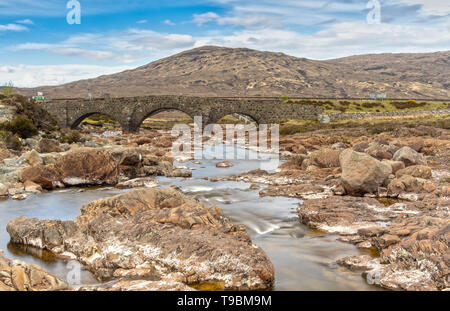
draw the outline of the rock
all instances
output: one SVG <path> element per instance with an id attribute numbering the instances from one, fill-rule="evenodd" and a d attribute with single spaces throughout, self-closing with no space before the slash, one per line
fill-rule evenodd
<path id="1" fill-rule="evenodd" d="M 43 164 L 43 160 L 42 159 L 37 151 L 33 149 L 33 150 L 30 151 L 24 154 L 24 156 L 27 162 L 30 166 L 42 165 Z"/>
<path id="2" fill-rule="evenodd" d="M 441 191 L 441 195 L 444 197 L 450 197 L 450 186 L 443 186 Z"/>
<path id="3" fill-rule="evenodd" d="M 306 225 L 312 228 L 331 233 L 336 233 L 346 235 L 356 234 L 362 229 L 372 227 L 381 227 L 375 223 L 371 222 L 368 215 L 373 215 L 374 210 L 379 211 L 383 213 L 389 210 L 376 200 L 372 198 L 361 197 L 335 196 L 329 196 L 331 197 L 306 200 L 298 206 L 298 214 L 301 222 Z"/>
<path id="4" fill-rule="evenodd" d="M 42 187 L 39 185 L 29 180 L 28 180 L 24 182 L 24 187 L 26 192 L 35 193 L 41 193 L 42 191 Z"/>
<path id="5" fill-rule="evenodd" d="M 342 185 L 348 194 L 355 195 L 363 195 L 367 193 L 376 193 L 379 187 L 385 183 L 392 171 L 391 167 L 385 163 L 381 162 L 366 154 L 356 152 L 351 149 L 345 149 L 340 156 L 340 162 L 342 171 L 341 180 Z"/>
<path id="6" fill-rule="evenodd" d="M 194 289 L 180 282 L 166 281 L 135 280 L 126 279 L 122 279 L 115 283 L 109 287 L 84 286 L 79 289 L 79 291 L 134 291 L 132 292 L 139 291 L 194 291 Z"/>
<path id="7" fill-rule="evenodd" d="M 35 265 L 27 264 L 23 262 L 17 261 L 12 262 L 4 256 L 3 252 L 0 251 L 0 291 L 62 291 L 73 290 L 67 283 L 67 282 L 58 277 Z"/>
<path id="8" fill-rule="evenodd" d="M 427 162 L 422 154 L 419 153 L 409 147 L 403 147 L 396 152 L 392 158 L 396 161 L 401 161 L 405 163 L 405 166 L 420 165 L 427 165 Z"/>
<path id="9" fill-rule="evenodd" d="M 292 144 L 291 150 L 293 153 L 298 154 L 302 154 L 306 155 L 307 154 L 307 150 L 303 145 L 299 144 L 294 144 L 293 146 Z"/>
<path id="10" fill-rule="evenodd" d="M 398 171 L 405 168 L 405 164 L 404 163 L 400 161 L 384 160 L 382 162 L 387 164 L 391 166 L 392 170 L 393 175 L 394 174 Z"/>
<path id="11" fill-rule="evenodd" d="M 21 176 L 22 181 L 25 182 L 30 181 L 39 185 L 45 189 L 53 189 L 62 186 L 62 177 L 60 173 L 56 168 L 55 165 L 49 164 L 51 165 L 38 165 L 26 168 L 22 171 Z"/>
<path id="12" fill-rule="evenodd" d="M 410 166 L 400 170 L 396 172 L 396 178 L 400 178 L 404 175 L 408 175 L 419 178 L 426 179 L 431 179 L 432 175 L 432 172 L 430 167 L 421 165 L 413 165 L 415 166 Z"/>
<path id="13" fill-rule="evenodd" d="M 351 256 L 342 258 L 337 261 L 337 264 L 343 266 L 352 271 L 357 271 L 361 272 L 369 270 L 373 268 L 376 264 L 374 260 L 371 256 L 367 255 L 361 255 L 359 256 Z"/>
<path id="14" fill-rule="evenodd" d="M 31 149 L 36 149 L 34 150 L 38 149 L 38 144 L 39 144 L 38 140 L 37 140 L 33 138 L 29 138 L 25 139 L 25 144 Z"/>
<path id="15" fill-rule="evenodd" d="M 260 186 L 256 184 L 251 184 L 249 188 L 251 190 L 256 190 L 260 189 Z"/>
<path id="16" fill-rule="evenodd" d="M 409 192 L 418 193 L 422 192 L 424 183 L 419 179 L 415 177 L 408 175 L 404 175 L 399 178 L 397 178 L 391 181 L 388 186 L 388 195 L 393 196 L 397 196 L 402 193 L 405 192 Z"/>
<path id="17" fill-rule="evenodd" d="M 207 208 L 195 200 L 188 198 L 173 188 L 161 189 L 141 189 L 93 202 L 84 206 L 81 215 L 74 221 L 45 221 L 20 217 L 8 223 L 7 230 L 13 242 L 50 250 L 56 254 L 72 254 L 101 280 L 112 278 L 134 278 L 158 280 L 170 282 L 180 282 L 186 285 L 206 284 L 211 283 L 220 285 L 220 289 L 252 290 L 251 289 L 270 289 L 274 282 L 274 273 L 273 266 L 263 250 L 253 244 L 243 226 L 232 225 L 218 207 Z"/>
<path id="18" fill-rule="evenodd" d="M 347 146 L 341 142 L 339 142 L 334 144 L 330 147 L 334 150 L 340 150 L 347 149 Z"/>
<path id="19" fill-rule="evenodd" d="M 8 196 L 8 191 L 9 187 L 6 185 L 2 183 L 0 183 L 0 197 L 3 197 Z"/>
<path id="20" fill-rule="evenodd" d="M 369 143 L 365 142 L 360 142 L 362 143 L 358 143 L 353 146 L 352 149 L 357 152 L 361 152 L 361 153 L 365 151 L 370 146 Z"/>
<path id="21" fill-rule="evenodd" d="M 310 154 L 309 158 L 309 163 L 310 165 L 314 165 L 320 168 L 332 168 L 339 167 L 339 159 L 340 151 L 326 148 L 325 149 L 321 149 L 314 152 Z"/>
<path id="22" fill-rule="evenodd" d="M 414 151 L 419 152 L 422 150 L 425 145 L 424 146 L 424 141 L 420 140 L 418 141 L 416 141 L 412 143 L 409 147 L 414 150 Z"/>
<path id="23" fill-rule="evenodd" d="M 10 151 L 0 142 L 1 146 L 0 144 L 0 161 L 5 160 L 3 159 L 7 159 L 11 157 L 12 157 L 12 155 Z"/>
<path id="24" fill-rule="evenodd" d="M 37 150 L 38 148 L 39 153 L 46 153 L 61 152 L 64 150 L 63 149 L 59 147 L 59 143 L 56 140 L 43 138 L 39 141 L 38 145 Z"/>
<path id="25" fill-rule="evenodd" d="M 390 234 L 385 234 L 385 235 L 373 239 L 373 244 L 379 251 L 388 247 L 392 245 L 400 242 L 400 238 L 398 236 Z"/>
<path id="26" fill-rule="evenodd" d="M 134 179 L 119 183 L 115 187 L 121 189 L 136 188 L 151 188 L 156 187 L 159 185 L 155 178 L 151 177 L 147 177 L 145 178 L 140 178 Z"/>
<path id="27" fill-rule="evenodd" d="M 153 138 L 145 137 L 141 137 L 137 139 L 136 142 L 139 146 L 147 144 L 152 144 L 153 142 Z"/>
<path id="28" fill-rule="evenodd" d="M 219 168 L 228 168 L 233 166 L 233 164 L 232 163 L 228 161 L 223 161 L 225 162 L 220 162 L 216 163 L 216 167 Z"/>
<path id="29" fill-rule="evenodd" d="M 392 159 L 392 154 L 388 152 L 388 146 L 384 144 L 376 143 L 378 142 L 374 142 L 369 145 L 369 146 L 364 152 L 375 158 L 379 160 L 388 160 Z"/>
<path id="30" fill-rule="evenodd" d="M 101 149 L 83 148 L 79 148 L 69 152 L 57 161 L 57 166 L 61 174 L 61 178 L 64 184 L 69 186 L 90 185 L 114 185 L 118 183 L 118 167 L 112 156 L 107 152 Z"/>

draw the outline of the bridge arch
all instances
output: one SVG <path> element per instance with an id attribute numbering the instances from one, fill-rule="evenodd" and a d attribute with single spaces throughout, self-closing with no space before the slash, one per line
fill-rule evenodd
<path id="1" fill-rule="evenodd" d="M 230 116 L 237 115 L 242 117 L 243 121 L 250 121 L 251 123 L 255 122 L 258 126 L 260 123 L 260 119 L 253 116 L 250 113 L 246 112 L 245 113 L 241 112 L 231 112 L 233 113 L 228 113 L 219 117 L 214 123 L 219 123 L 219 121 L 226 117 Z"/>
<path id="2" fill-rule="evenodd" d="M 125 124 L 110 114 L 98 111 L 94 111 L 92 112 L 84 113 L 76 119 L 74 121 L 70 122 L 69 126 L 71 129 L 75 129 L 78 128 L 83 121 L 91 116 L 96 115 L 104 115 L 115 121 L 119 123 L 123 130 L 126 130 L 127 128 L 127 124 Z"/>
<path id="3" fill-rule="evenodd" d="M 186 115 L 190 117 L 193 121 L 195 116 L 191 115 L 190 113 L 183 110 L 179 108 L 161 107 L 153 110 L 144 115 L 139 119 L 138 120 L 136 124 L 135 122 L 135 126 L 137 126 L 137 128 L 140 128 L 145 120 L 162 112 L 172 111 L 176 111 L 181 112 Z"/>

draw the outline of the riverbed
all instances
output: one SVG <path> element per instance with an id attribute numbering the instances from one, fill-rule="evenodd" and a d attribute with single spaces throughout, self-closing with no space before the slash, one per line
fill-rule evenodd
<path id="1" fill-rule="evenodd" d="M 361 254 L 363 252 L 352 245 L 338 241 L 336 236 L 314 231 L 301 224 L 296 213 L 297 206 L 302 200 L 283 197 L 260 197 L 258 189 L 252 190 L 249 183 L 224 181 L 212 182 L 204 178 L 231 175 L 261 168 L 261 160 L 230 160 L 234 165 L 229 168 L 218 168 L 214 165 L 220 160 L 209 160 L 191 161 L 174 164 L 192 169 L 193 177 L 189 179 L 157 177 L 160 187 L 175 185 L 186 194 L 206 204 L 219 206 L 233 223 L 245 225 L 254 243 L 262 248 L 273 262 L 275 269 L 275 290 L 376 290 L 376 288 L 367 284 L 360 273 L 354 273 L 337 266 L 334 262 L 341 257 Z M 80 208 L 86 203 L 126 191 L 113 188 L 73 188 L 34 195 L 23 201 L 14 201 L 10 200 L 0 201 L 0 247 L 10 259 L 20 260 L 40 266 L 61 277 L 66 279 L 73 266 L 54 258 L 51 253 L 9 243 L 9 236 L 5 228 L 9 221 L 20 216 L 35 217 L 41 219 L 49 219 L 72 220 L 80 214 Z M 85 270 L 81 274 L 81 285 L 90 285 L 99 283 L 91 273 Z M 252 158 L 253 151 L 247 151 L 247 159 Z M 255 154 L 264 160 L 270 155 Z M 210 146 L 205 152 L 211 153 Z"/>

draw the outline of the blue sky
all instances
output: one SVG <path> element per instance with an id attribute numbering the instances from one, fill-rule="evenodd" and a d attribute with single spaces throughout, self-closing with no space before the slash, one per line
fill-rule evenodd
<path id="1" fill-rule="evenodd" d="M 68 0 L 0 0 L 0 85 L 12 80 L 16 86 L 28 87 L 42 85 L 54 85 L 116 72 L 133 68 L 184 50 L 206 45 L 215 45 L 231 47 L 246 47 L 261 50 L 280 52 L 295 56 L 316 59 L 327 59 L 359 54 L 393 52 L 429 52 L 450 50 L 450 1 L 446 0 L 255 0 L 195 0 L 189 1 L 171 0 L 161 1 L 78 0 L 81 5 L 81 24 L 69 25 L 66 20 Z M 380 23 L 370 24 L 366 18 L 374 2 L 380 3 Z"/>

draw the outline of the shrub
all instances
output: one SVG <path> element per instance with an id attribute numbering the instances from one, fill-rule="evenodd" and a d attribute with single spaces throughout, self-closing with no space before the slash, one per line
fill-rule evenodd
<path id="1" fill-rule="evenodd" d="M 12 96 L 14 88 L 14 85 L 11 81 L 7 83 L 2 87 L 2 92 L 5 97 L 9 97 Z"/>
<path id="2" fill-rule="evenodd" d="M 12 132 L 4 130 L 0 130 L 0 135 L 1 139 L 5 144 L 8 149 L 10 149 L 20 151 L 22 148 L 22 144 L 20 139 L 18 135 L 17 134 L 13 134 Z"/>
<path id="3" fill-rule="evenodd" d="M 8 131 L 18 135 L 22 138 L 28 138 L 36 135 L 39 133 L 37 129 L 31 120 L 25 116 L 20 115 L 16 117 L 11 121 L 5 122 L 4 123 L 0 125 L 0 128 L 6 131 Z"/>
<path id="4" fill-rule="evenodd" d="M 81 138 L 81 134 L 76 130 L 68 130 L 67 132 L 63 133 L 63 134 L 60 139 L 61 144 L 62 143 L 66 143 L 70 144 L 79 142 Z"/>
<path id="5" fill-rule="evenodd" d="M 423 102 L 419 103 L 415 102 L 417 101 L 411 100 L 407 102 L 392 102 L 391 104 L 397 109 L 402 109 L 415 108 L 422 107 L 426 106 L 427 103 Z"/>

